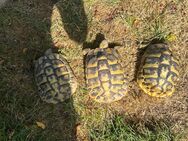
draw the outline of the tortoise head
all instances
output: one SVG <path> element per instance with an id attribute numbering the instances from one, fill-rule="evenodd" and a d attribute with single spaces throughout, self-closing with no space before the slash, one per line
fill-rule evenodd
<path id="1" fill-rule="evenodd" d="M 103 48 L 108 48 L 109 45 L 107 40 L 103 40 L 100 44 L 99 47 L 105 49 Z"/>
<path id="2" fill-rule="evenodd" d="M 51 48 L 50 48 L 45 51 L 45 55 L 48 55 L 54 53 L 58 53 L 58 49 L 53 47 Z"/>
<path id="3" fill-rule="evenodd" d="M 49 54 L 53 53 L 52 48 L 50 48 L 45 51 L 45 55 L 49 55 Z"/>

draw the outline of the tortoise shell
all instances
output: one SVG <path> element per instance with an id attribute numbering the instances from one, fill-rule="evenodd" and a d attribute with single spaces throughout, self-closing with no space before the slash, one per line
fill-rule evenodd
<path id="1" fill-rule="evenodd" d="M 55 104 L 59 102 L 62 102 L 67 99 L 76 91 L 77 85 L 76 79 L 68 63 L 62 54 L 52 53 L 51 51 L 47 50 L 44 56 L 41 57 L 36 61 L 35 66 L 35 78 L 36 82 L 39 92 L 39 94 L 42 100 L 47 102 L 48 103 L 53 103 Z"/>
<path id="2" fill-rule="evenodd" d="M 112 48 L 108 48 L 108 42 L 105 40 L 101 42 L 100 47 L 100 48 L 93 49 L 87 52 L 86 56 L 85 57 L 85 65 L 86 71 L 85 69 L 86 77 L 86 81 L 89 92 L 90 97 L 96 101 L 100 103 L 109 103 L 122 99 L 127 93 L 128 88 L 127 81 L 125 74 L 119 59 L 120 57 L 116 49 Z"/>
<path id="3" fill-rule="evenodd" d="M 142 90 L 146 93 L 152 96 L 161 97 L 169 96 L 173 94 L 175 90 L 175 86 L 177 79 L 178 81 L 179 74 L 178 69 L 179 71 L 179 67 L 177 59 L 173 56 L 171 50 L 170 50 L 168 45 L 164 43 L 159 43 L 155 44 L 152 44 L 147 47 L 141 60 L 141 64 L 139 69 L 138 72 L 137 81 Z"/>

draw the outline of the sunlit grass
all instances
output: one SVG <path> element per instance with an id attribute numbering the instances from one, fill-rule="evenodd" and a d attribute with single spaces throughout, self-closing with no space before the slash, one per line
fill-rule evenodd
<path id="1" fill-rule="evenodd" d="M 100 125 L 100 128 L 96 128 L 90 129 L 90 137 L 92 140 L 99 141 L 143 141 L 171 141 L 178 140 L 179 138 L 179 136 L 175 135 L 170 131 L 170 127 L 169 127 L 163 123 L 156 123 L 156 125 L 149 127 L 145 126 L 140 129 L 139 130 L 139 125 L 127 123 L 124 122 L 124 118 L 121 116 L 114 116 L 114 118 L 105 121 L 107 122 L 103 125 Z"/>

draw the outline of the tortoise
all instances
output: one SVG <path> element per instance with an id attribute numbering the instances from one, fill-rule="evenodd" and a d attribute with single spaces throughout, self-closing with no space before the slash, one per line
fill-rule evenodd
<path id="1" fill-rule="evenodd" d="M 97 102 L 102 103 L 109 103 L 117 101 L 123 98 L 127 93 L 128 89 L 128 85 L 125 73 L 120 61 L 120 56 L 117 50 L 117 48 L 110 48 L 108 42 L 105 38 L 96 49 L 85 49 L 84 51 L 85 59 L 84 65 L 85 63 L 85 70 L 86 82 L 89 93 L 89 96 Z"/>
<path id="2" fill-rule="evenodd" d="M 77 86 L 77 82 L 72 70 L 67 61 L 62 54 L 55 53 L 52 49 L 48 49 L 45 53 L 44 56 L 40 57 L 35 63 L 35 67 L 34 74 L 36 83 L 38 88 L 39 94 L 42 100 L 48 103 L 52 103 L 54 104 L 65 101 L 65 100 L 70 98 L 73 93 L 75 93 Z"/>
<path id="3" fill-rule="evenodd" d="M 173 94 L 175 90 L 175 86 L 177 82 L 179 75 L 179 65 L 177 59 L 173 56 L 168 44 L 166 43 L 155 43 L 148 45 L 141 59 L 141 62 L 138 71 L 137 80 L 138 84 L 143 91 L 151 96 L 160 97 L 164 97 L 169 96 Z"/>

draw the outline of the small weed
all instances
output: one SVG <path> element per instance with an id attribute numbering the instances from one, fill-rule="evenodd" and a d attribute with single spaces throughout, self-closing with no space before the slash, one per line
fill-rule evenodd
<path id="1" fill-rule="evenodd" d="M 161 19 L 156 19 L 152 28 L 154 38 L 160 39 L 164 39 L 167 33 L 166 34 L 167 30 L 166 32 L 164 28 L 163 30 L 163 25 Z"/>

